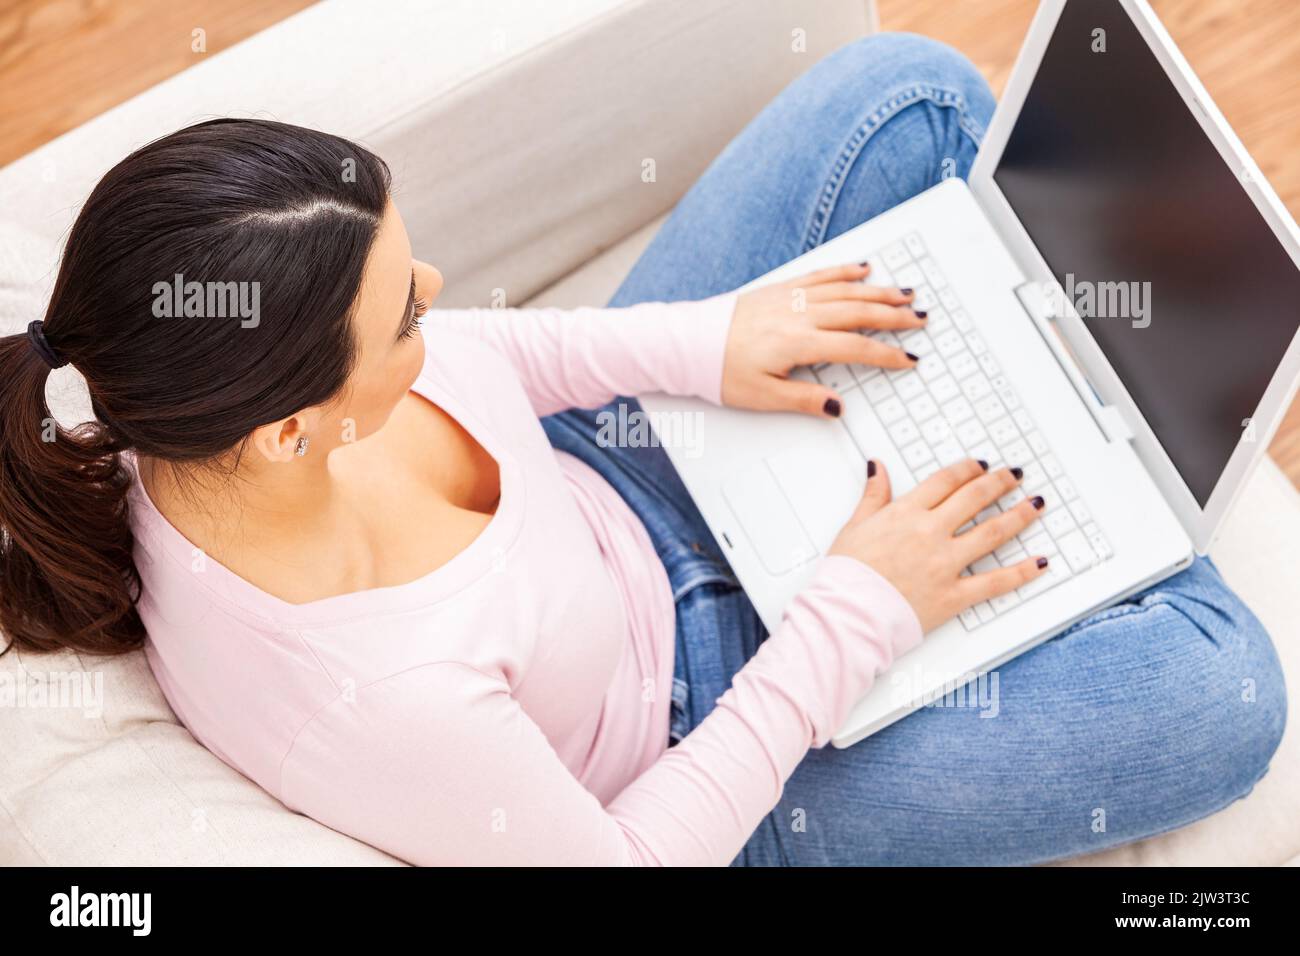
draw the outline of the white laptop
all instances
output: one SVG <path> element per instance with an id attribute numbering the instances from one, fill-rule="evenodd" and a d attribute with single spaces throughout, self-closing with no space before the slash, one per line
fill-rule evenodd
<path id="1" fill-rule="evenodd" d="M 1025 469 L 1022 487 L 999 505 L 1040 493 L 1048 503 L 1038 522 L 973 570 L 1046 553 L 1050 571 L 1019 591 L 971 609 L 933 631 L 876 682 L 832 740 L 847 747 L 1100 610 L 1178 571 L 1205 551 L 1294 394 L 1300 365 L 1300 231 L 1144 0 L 1046 0 L 1041 5 L 967 183 L 954 177 L 748 284 L 745 289 L 835 264 L 871 260 L 870 283 L 916 288 L 916 308 L 929 311 L 925 330 L 869 333 L 922 357 L 916 368 L 898 372 L 843 364 L 794 371 L 832 385 L 845 399 L 840 420 L 713 408 L 691 399 L 645 395 L 642 405 L 661 435 L 683 416 L 700 416 L 692 447 L 662 439 L 693 498 L 770 632 L 860 499 L 868 455 L 886 463 L 896 496 L 943 465 L 967 456 Z"/>

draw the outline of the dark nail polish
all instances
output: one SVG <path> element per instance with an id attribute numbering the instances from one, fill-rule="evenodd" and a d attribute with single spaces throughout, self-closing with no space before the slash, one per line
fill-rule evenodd
<path id="1" fill-rule="evenodd" d="M 905 352 L 905 354 L 908 358 L 914 362 L 920 362 L 920 357 L 914 354 L 909 352 Z"/>
<path id="2" fill-rule="evenodd" d="M 927 317 L 928 312 L 924 310 L 914 310 L 914 314 L 919 318 L 923 319 Z"/>
<path id="3" fill-rule="evenodd" d="M 834 398 L 828 398 L 824 404 L 823 409 L 826 414 L 833 417 L 840 417 L 842 408 L 840 401 Z"/>
<path id="4" fill-rule="evenodd" d="M 1037 567 L 1040 569 L 1046 568 L 1048 565 L 1048 559 L 1045 557 L 1039 557 L 1036 562 Z"/>
<path id="5" fill-rule="evenodd" d="M 877 472 L 877 466 L 875 461 L 869 459 L 867 462 L 867 477 L 869 478 L 874 477 Z"/>
<path id="6" fill-rule="evenodd" d="M 988 471 L 989 466 L 988 462 L 982 459 L 977 459 L 977 462 L 981 467 L 984 471 Z"/>
<path id="7" fill-rule="evenodd" d="M 858 264 L 861 267 L 867 267 L 869 266 L 869 262 L 865 261 L 863 261 Z"/>
<path id="8" fill-rule="evenodd" d="M 1019 480 L 1023 478 L 1023 469 L 1019 467 L 1013 467 L 1009 470 L 1015 479 Z"/>
<path id="9" fill-rule="evenodd" d="M 1037 510 L 1042 510 L 1045 503 L 1043 496 L 1038 495 L 1030 499 L 1032 506 Z"/>
<path id="10" fill-rule="evenodd" d="M 900 288 L 899 290 L 901 294 L 905 295 L 909 295 L 913 293 L 913 290 L 910 286 L 905 288 Z"/>

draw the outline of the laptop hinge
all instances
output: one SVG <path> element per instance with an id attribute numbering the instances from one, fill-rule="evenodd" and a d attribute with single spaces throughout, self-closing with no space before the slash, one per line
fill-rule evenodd
<path id="1" fill-rule="evenodd" d="M 1057 327 L 1057 317 L 1041 283 L 1029 280 L 1015 288 L 1016 297 L 1037 329 L 1096 423 L 1104 439 L 1110 442 L 1130 441 L 1135 436 L 1117 407 L 1103 403 L 1088 379 L 1076 357 Z"/>

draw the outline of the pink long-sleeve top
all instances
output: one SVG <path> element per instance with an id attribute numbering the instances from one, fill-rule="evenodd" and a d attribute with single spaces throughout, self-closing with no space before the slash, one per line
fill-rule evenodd
<path id="1" fill-rule="evenodd" d="M 266 593 L 205 556 L 160 514 L 136 480 L 131 499 L 149 663 L 176 715 L 201 743 L 291 808 L 413 864 L 727 865 L 778 800 L 785 782 L 810 747 L 823 747 L 876 675 L 922 638 L 919 622 L 902 595 L 868 566 L 844 555 L 823 558 L 812 582 L 790 605 L 781 626 L 738 673 L 712 713 L 677 746 L 667 748 L 676 618 L 667 575 L 637 517 L 597 472 L 549 445 L 537 417 L 569 407 L 597 407 L 615 396 L 660 391 L 720 401 L 724 348 L 737 295 L 732 293 L 695 302 L 642 304 L 625 308 L 432 310 L 425 322 L 426 361 L 414 389 L 455 418 L 498 463 L 502 490 L 498 509 L 478 538 L 447 564 L 410 583 L 291 604 Z"/>

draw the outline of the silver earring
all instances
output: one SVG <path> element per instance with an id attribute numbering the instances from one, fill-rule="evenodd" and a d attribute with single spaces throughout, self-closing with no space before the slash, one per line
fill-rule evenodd
<path id="1" fill-rule="evenodd" d="M 302 436 L 297 441 L 295 447 L 295 456 L 302 457 L 306 455 L 309 443 L 309 440 L 307 436 Z"/>

